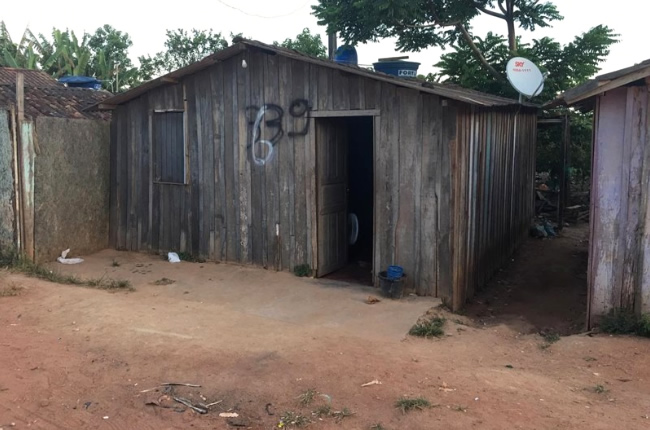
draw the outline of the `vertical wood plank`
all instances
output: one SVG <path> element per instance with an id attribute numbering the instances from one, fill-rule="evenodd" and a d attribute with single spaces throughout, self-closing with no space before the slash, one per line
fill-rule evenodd
<path id="1" fill-rule="evenodd" d="M 286 136 L 277 144 L 277 154 L 279 189 L 277 199 L 279 206 L 279 237 L 275 237 L 278 242 L 278 261 L 277 270 L 286 270 L 292 268 L 292 249 L 295 245 L 295 240 L 292 233 L 294 221 L 295 193 L 296 186 L 294 172 L 294 162 L 296 147 L 300 142 L 299 136 L 294 136 L 290 134 L 296 130 L 294 118 L 290 114 L 289 109 L 294 98 L 292 67 L 292 61 L 284 57 L 279 57 L 277 62 L 278 80 L 278 102 L 285 111 L 282 122 L 282 126 Z M 297 76 L 296 81 L 302 82 Z M 302 98 L 302 91 L 299 96 Z"/>
<path id="2" fill-rule="evenodd" d="M 265 103 L 264 96 L 264 80 L 265 54 L 255 51 L 250 51 L 248 64 L 248 68 L 250 76 L 249 80 L 250 96 L 249 124 L 251 141 L 248 142 L 249 152 L 248 158 L 251 165 L 251 241 L 250 250 L 253 264 L 266 267 L 267 259 L 266 212 L 266 208 L 264 166 L 259 166 L 252 162 L 252 158 L 250 154 L 253 149 L 252 143 L 253 129 L 253 123 L 258 111 Z M 265 127 L 261 126 L 260 139 L 270 138 L 265 131 Z M 261 148 L 257 145 L 258 150 L 266 150 L 266 148 Z"/>
<path id="3" fill-rule="evenodd" d="M 265 189 L 266 219 L 263 215 L 263 228 L 265 229 L 267 246 L 266 250 L 267 260 L 267 267 L 273 267 L 276 271 L 280 270 L 281 248 L 280 237 L 278 233 L 280 228 L 280 165 L 284 156 L 284 150 L 289 143 L 285 133 L 275 144 L 272 158 L 267 162 L 263 168 L 265 175 Z M 264 95 L 265 103 L 278 105 L 282 110 L 287 109 L 280 106 L 279 81 L 279 56 L 271 55 L 266 55 L 264 65 Z M 269 116 L 277 118 L 276 114 L 269 112 Z M 284 122 L 283 130 L 286 130 L 286 122 Z"/>
<path id="4" fill-rule="evenodd" d="M 420 201 L 421 209 L 419 213 L 420 220 L 419 233 L 421 240 L 420 251 L 415 254 L 420 258 L 419 270 L 419 289 L 421 294 L 437 296 L 437 284 L 438 212 L 438 188 L 440 168 L 439 164 L 440 142 L 440 126 L 439 115 L 440 109 L 438 97 L 428 95 L 424 97 L 422 108 L 422 124 L 421 163 L 420 168 L 421 172 Z"/>
<path id="5" fill-rule="evenodd" d="M 239 257 L 238 261 L 242 263 L 252 263 L 252 236 L 251 225 L 252 219 L 251 212 L 252 202 L 251 197 L 252 193 L 251 182 L 252 176 L 249 152 L 246 146 L 250 143 L 252 136 L 252 128 L 248 123 L 247 107 L 251 105 L 250 80 L 250 68 L 237 67 L 236 72 L 237 98 L 238 140 L 234 142 L 238 151 L 239 205 Z M 250 64 L 250 59 L 247 52 L 242 54 L 243 60 Z"/>

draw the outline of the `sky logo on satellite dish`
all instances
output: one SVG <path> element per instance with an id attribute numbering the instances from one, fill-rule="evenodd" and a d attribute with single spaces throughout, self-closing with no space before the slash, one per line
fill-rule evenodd
<path id="1" fill-rule="evenodd" d="M 539 95 L 543 90 L 545 77 L 537 66 L 531 61 L 525 58 L 519 57 L 513 57 L 508 63 L 506 72 L 509 81 L 514 88 L 521 94 L 529 98 Z"/>

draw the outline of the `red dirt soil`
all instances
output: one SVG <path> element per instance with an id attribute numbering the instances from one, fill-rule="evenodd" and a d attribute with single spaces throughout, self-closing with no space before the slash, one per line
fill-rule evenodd
<path id="1" fill-rule="evenodd" d="M 446 337 L 432 340 L 407 337 L 402 339 L 356 336 L 346 329 L 291 323 L 234 310 L 228 304 L 192 301 L 167 295 L 164 287 L 136 283 L 136 293 L 115 293 L 48 283 L 0 271 L 0 289 L 11 285 L 24 288 L 17 297 L 0 297 L 0 429 L 274 429 L 284 411 L 292 411 L 311 417 L 311 412 L 327 398 L 318 394 L 312 406 L 299 406 L 298 395 L 311 388 L 330 397 L 333 410 L 348 408 L 355 414 L 336 423 L 334 418 L 314 419 L 311 429 L 368 429 L 380 422 L 385 429 L 613 429 L 650 429 L 650 340 L 642 338 L 577 335 L 566 337 L 543 350 L 543 339 L 538 334 L 522 334 L 508 325 L 475 326 L 468 318 L 447 314 Z M 162 390 L 141 393 L 166 381 L 200 384 L 201 388 L 178 388 L 174 392 L 195 402 L 220 402 L 203 416 L 164 397 Z M 434 407 L 404 414 L 394 406 L 400 396 L 424 396 Z M 242 420 L 229 422 L 218 414 L 225 411 L 236 411 Z M 179 411 L 145 403 L 161 400 L 161 406 L 180 407 Z M 196 270 L 196 266 L 188 263 L 179 273 Z M 360 386 L 377 378 L 382 385 Z M 381 313 L 382 302 L 374 306 Z"/>

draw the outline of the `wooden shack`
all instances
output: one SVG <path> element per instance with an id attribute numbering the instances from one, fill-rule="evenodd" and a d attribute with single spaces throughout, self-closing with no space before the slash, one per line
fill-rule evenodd
<path id="1" fill-rule="evenodd" d="M 456 309 L 494 273 L 526 235 L 533 212 L 533 189 L 536 131 L 536 107 L 462 88 L 417 82 L 302 55 L 296 52 L 251 41 L 243 41 L 205 59 L 105 101 L 100 108 L 112 110 L 110 243 L 118 249 L 186 252 L 211 260 L 256 265 L 275 270 L 290 270 L 299 265 L 309 265 L 319 278 L 361 261 L 377 284 L 377 273 L 396 263 L 404 268 L 408 285 L 419 294 L 442 297 Z"/>
<path id="2" fill-rule="evenodd" d="M 601 76 L 567 92 L 560 97 L 560 101 L 568 105 L 594 111 L 594 135 L 592 165 L 589 268 L 588 272 L 589 294 L 589 326 L 597 324 L 599 317 L 616 307 L 641 312 L 650 312 L 650 72 L 650 59 L 637 65 Z"/>

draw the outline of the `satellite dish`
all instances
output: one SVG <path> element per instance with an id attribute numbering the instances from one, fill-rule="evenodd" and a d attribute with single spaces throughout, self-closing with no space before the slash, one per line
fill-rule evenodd
<path id="1" fill-rule="evenodd" d="M 514 88 L 521 94 L 530 98 L 537 96 L 543 91 L 544 85 L 544 76 L 538 67 L 531 61 L 522 57 L 513 57 L 508 63 L 506 72 L 509 81 Z"/>

